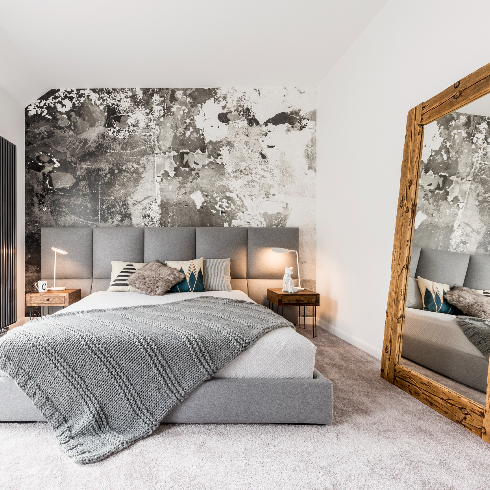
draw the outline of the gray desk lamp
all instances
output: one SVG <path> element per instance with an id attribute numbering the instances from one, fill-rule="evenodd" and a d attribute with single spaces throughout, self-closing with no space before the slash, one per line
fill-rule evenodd
<path id="1" fill-rule="evenodd" d="M 63 255 L 67 255 L 69 253 L 59 248 L 52 247 L 51 249 L 55 252 L 54 269 L 54 283 L 52 288 L 48 288 L 48 290 L 54 291 L 58 291 L 65 290 L 65 287 L 56 287 L 55 280 L 56 282 L 56 269 L 57 257 L 57 253 L 59 253 Z"/>
<path id="2" fill-rule="evenodd" d="M 300 277 L 299 264 L 299 256 L 297 251 L 283 248 L 272 248 L 273 253 L 281 253 L 283 254 L 292 252 L 296 253 L 297 262 L 298 278 L 298 286 L 297 291 L 301 291 L 305 289 L 301 287 Z"/>

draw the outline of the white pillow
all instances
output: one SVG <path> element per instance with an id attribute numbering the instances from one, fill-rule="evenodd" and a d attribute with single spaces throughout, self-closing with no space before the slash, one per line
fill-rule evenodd
<path id="1" fill-rule="evenodd" d="M 128 284 L 127 279 L 133 273 L 147 265 L 147 263 L 136 263 L 124 261 L 111 261 L 112 269 L 110 286 L 107 291 L 116 292 L 138 292 L 140 291 L 133 287 Z"/>
<path id="2" fill-rule="evenodd" d="M 231 291 L 230 258 L 225 259 L 204 259 L 204 284 L 206 291 Z"/>

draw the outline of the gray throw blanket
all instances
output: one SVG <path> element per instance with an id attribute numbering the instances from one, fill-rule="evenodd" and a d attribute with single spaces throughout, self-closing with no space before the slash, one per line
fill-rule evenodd
<path id="1" fill-rule="evenodd" d="M 292 327 L 291 323 L 264 307 L 250 302 L 214 297 L 201 297 L 169 304 L 61 313 L 33 321 L 24 327 L 14 329 L 0 340 L 0 368 L 9 374 L 33 401 L 52 427 L 62 447 L 68 455 L 80 463 L 92 463 L 103 459 L 152 433 L 170 410 L 183 400 L 197 387 L 248 348 L 264 334 L 282 327 Z"/>
<path id="2" fill-rule="evenodd" d="M 464 316 L 458 316 L 457 321 L 460 328 L 468 339 L 486 358 L 490 357 L 490 320 L 480 318 Z"/>

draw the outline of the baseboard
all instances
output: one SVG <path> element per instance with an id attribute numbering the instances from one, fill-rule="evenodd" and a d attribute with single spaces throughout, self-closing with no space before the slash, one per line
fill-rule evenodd
<path id="1" fill-rule="evenodd" d="M 318 325 L 325 330 L 334 335 L 366 352 L 377 359 L 381 360 L 381 351 L 359 339 L 350 335 L 335 327 L 322 320 L 318 320 Z"/>

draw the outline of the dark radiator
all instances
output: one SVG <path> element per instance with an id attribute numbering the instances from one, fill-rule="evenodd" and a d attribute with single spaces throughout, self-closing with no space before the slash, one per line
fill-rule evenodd
<path id="1" fill-rule="evenodd" d="M 0 192 L 1 206 L 0 239 L 1 254 L 0 259 L 0 333 L 5 332 L 10 324 L 15 323 L 17 319 L 17 304 L 16 297 L 17 289 L 16 266 L 16 146 L 0 136 Z"/>

